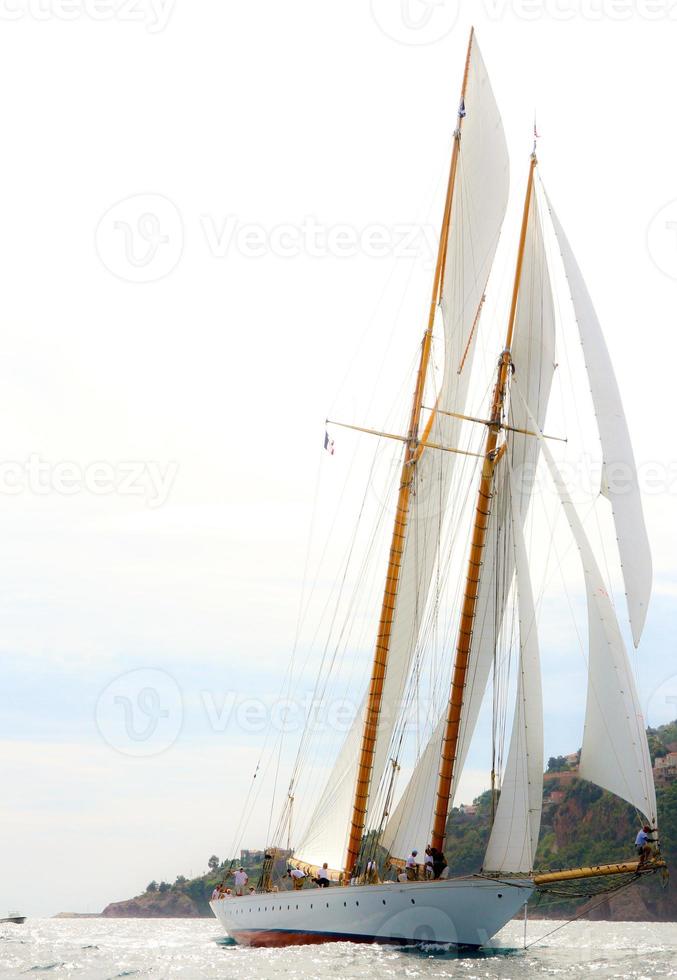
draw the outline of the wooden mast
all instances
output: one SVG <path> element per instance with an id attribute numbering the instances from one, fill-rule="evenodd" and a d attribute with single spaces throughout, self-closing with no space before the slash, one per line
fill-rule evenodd
<path id="1" fill-rule="evenodd" d="M 435 315 L 440 296 L 446 252 L 463 117 L 459 108 L 458 122 L 455 132 L 427 328 L 423 338 L 405 451 L 388 565 L 366 709 L 345 866 L 346 877 L 349 878 L 358 858 L 364 829 L 372 769 L 396 604 L 415 467 L 423 451 L 418 440 L 418 434 L 427 372 L 430 356 Z M 461 104 L 465 97 L 474 30 L 470 31 L 461 94 Z M 426 431 L 432 427 L 430 419 Z"/>
<path id="2" fill-rule="evenodd" d="M 493 392 L 483 465 L 478 493 L 457 642 L 445 730 L 443 738 L 431 843 L 434 848 L 443 849 L 446 832 L 446 824 L 458 745 L 461 715 L 483 558 L 490 512 L 494 471 L 504 447 L 497 448 L 508 379 L 511 368 L 511 349 L 524 254 L 529 213 L 531 200 L 536 156 L 532 153 L 525 198 L 505 347 L 499 359 L 496 383 Z"/>

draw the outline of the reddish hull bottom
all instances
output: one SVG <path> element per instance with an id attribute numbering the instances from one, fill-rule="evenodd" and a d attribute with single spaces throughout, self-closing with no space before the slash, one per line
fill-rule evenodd
<path id="1" fill-rule="evenodd" d="M 295 945 L 323 944 L 330 942 L 377 943 L 379 944 L 404 945 L 419 944 L 423 941 L 401 937 L 366 936 L 353 934 L 309 932 L 277 930 L 240 930 L 230 933 L 231 938 L 240 944 L 252 947 L 279 947 Z M 463 947 L 469 949 L 478 947 Z"/>

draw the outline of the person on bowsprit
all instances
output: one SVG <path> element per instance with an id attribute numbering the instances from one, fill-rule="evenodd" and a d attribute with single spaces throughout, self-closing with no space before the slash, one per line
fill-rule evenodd
<path id="1" fill-rule="evenodd" d="M 644 825 L 637 835 L 635 842 L 635 846 L 638 854 L 640 866 L 646 863 L 651 859 L 653 852 L 652 846 L 655 842 L 655 837 L 649 836 L 655 832 L 649 825 Z"/>
<path id="2" fill-rule="evenodd" d="M 405 863 L 405 870 L 408 881 L 412 881 L 417 880 L 419 867 L 417 860 L 418 851 L 414 848 Z"/>

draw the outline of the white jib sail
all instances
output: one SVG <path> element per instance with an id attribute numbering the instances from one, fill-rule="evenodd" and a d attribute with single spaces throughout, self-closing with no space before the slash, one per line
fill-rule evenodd
<path id="1" fill-rule="evenodd" d="M 586 365 L 602 449 L 604 469 L 602 487 L 612 506 L 634 646 L 639 644 L 647 612 L 652 580 L 652 561 L 644 520 L 635 462 L 618 386 L 601 328 L 589 293 L 576 259 L 549 199 L 548 205 L 568 280 Z"/>
<path id="2" fill-rule="evenodd" d="M 445 341 L 444 374 L 436 405 L 444 411 L 464 412 L 477 333 L 473 328 L 496 248 L 507 203 L 509 174 L 507 148 L 500 117 L 477 43 L 473 38 L 465 100 L 465 109 L 452 207 L 442 299 Z M 447 503 L 456 455 L 425 449 L 415 469 L 411 508 L 405 541 L 371 781 L 372 798 L 388 763 L 390 742 L 403 700 L 436 561 L 442 515 Z M 325 788 L 294 852 L 298 859 L 315 865 L 328 861 L 330 868 L 341 869 L 345 858 L 359 759 L 363 715 L 361 711 L 344 744 Z M 437 412 L 428 441 L 451 447 L 457 447 L 460 421 Z"/>
<path id="3" fill-rule="evenodd" d="M 489 521 L 461 721 L 451 798 L 452 802 L 463 769 L 487 685 L 513 571 L 513 555 L 501 544 L 510 520 L 507 466 L 500 462 L 495 475 L 495 489 Z M 544 424 L 554 371 L 555 331 L 554 305 L 545 252 L 538 200 L 534 194 L 531 200 L 512 351 L 516 377 L 520 378 L 535 407 L 540 425 Z M 381 843 L 393 854 L 402 858 L 416 845 L 419 849 L 429 843 L 446 711 L 439 720 L 402 796 L 389 820 Z M 535 437 L 511 433 L 509 450 L 518 508 L 523 522 L 529 506 L 540 445 Z M 518 428 L 528 428 L 522 404 L 512 402 L 509 423 Z M 497 609 L 497 595 L 503 593 L 501 604 Z"/>
<path id="4" fill-rule="evenodd" d="M 555 461 L 543 438 L 539 436 L 544 457 L 557 490 L 581 558 L 587 595 L 589 634 L 588 684 L 584 732 L 579 774 L 631 803 L 654 827 L 656 819 L 656 801 L 650 757 L 643 718 L 632 670 L 616 616 L 590 543 Z"/>
<path id="5" fill-rule="evenodd" d="M 517 694 L 509 752 L 501 787 L 500 797 L 484 861 L 484 869 L 489 871 L 527 873 L 532 870 L 538 842 L 542 805 L 543 769 L 543 719 L 540 662 L 536 617 L 518 499 L 513 495 L 511 499 L 512 511 L 512 536 L 515 559 L 519 620 L 520 652 Z"/>

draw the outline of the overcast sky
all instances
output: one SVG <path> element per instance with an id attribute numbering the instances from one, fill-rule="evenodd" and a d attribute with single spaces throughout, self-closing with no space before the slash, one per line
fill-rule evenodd
<path id="1" fill-rule="evenodd" d="M 338 572 L 347 531 L 327 527 L 356 441 L 338 433 L 336 457 L 322 455 L 326 416 L 380 427 L 405 396 L 423 325 L 471 12 L 505 123 L 511 155 L 512 201 L 503 239 L 514 241 L 537 110 L 540 170 L 587 278 L 611 349 L 640 465 L 656 464 L 644 503 L 655 560 L 655 594 L 638 660 L 641 697 L 654 724 L 673 716 L 677 468 L 673 422 L 677 274 L 677 141 L 675 133 L 677 6 L 673 0 L 485 0 L 351 0 L 331 6 L 306 0 L 212 3 L 202 0 L 0 0 L 2 175 L 0 182 L 0 591 L 2 823 L 0 907 L 22 907 L 28 914 L 97 910 L 142 890 L 150 879 L 202 872 L 211 853 L 224 856 L 235 840 L 240 805 L 264 741 L 256 715 L 227 714 L 250 696 L 269 702 L 278 691 L 296 632 L 313 513 L 313 561 L 330 539 L 322 576 Z M 552 714 L 546 753 L 572 751 L 580 744 L 582 688 L 563 699 L 566 651 L 545 667 Z M 244 835 L 243 846 L 263 846 L 269 817 L 263 807 Z M 480 764 L 467 783 L 468 799 L 486 784 Z M 351 475 L 362 493 L 368 473 L 360 456 Z"/>

